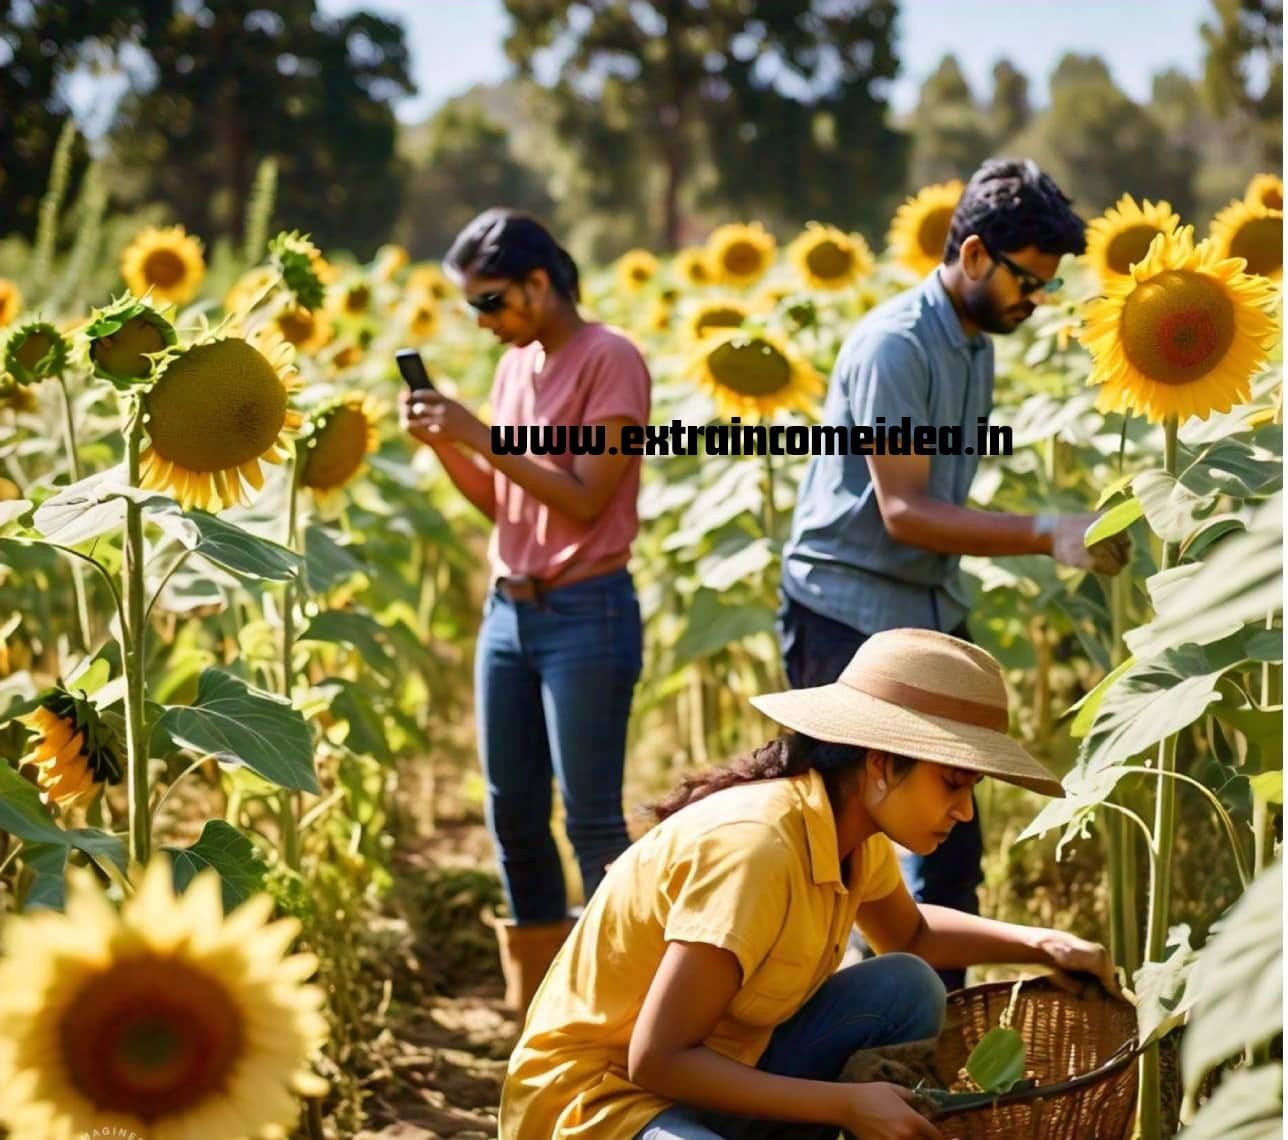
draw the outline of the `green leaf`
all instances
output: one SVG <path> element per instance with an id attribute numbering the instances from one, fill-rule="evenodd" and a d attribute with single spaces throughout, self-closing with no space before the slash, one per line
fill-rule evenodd
<path id="1" fill-rule="evenodd" d="M 1279 1062 L 1249 1070 L 1243 1069 L 1226 1075 L 1210 1100 L 1204 1104 L 1190 1125 L 1179 1134 L 1179 1140 L 1283 1140 L 1283 1067 Z"/>
<path id="2" fill-rule="evenodd" d="M 1283 805 L 1283 774 L 1282 770 L 1262 772 L 1249 778 L 1249 782 L 1255 801 L 1267 804 Z"/>
<path id="3" fill-rule="evenodd" d="M 65 878 L 70 849 L 67 845 L 48 843 L 24 843 L 20 853 L 22 864 L 34 876 L 23 901 L 23 912 L 41 909 L 63 911 L 66 901 L 66 882 Z"/>
<path id="4" fill-rule="evenodd" d="M 1018 1031 L 1009 1028 L 995 1027 L 984 1034 L 967 1059 L 966 1068 L 972 1079 L 985 1091 L 996 1093 L 1005 1093 L 1024 1076 L 1026 1049 L 1024 1039 Z"/>
<path id="5" fill-rule="evenodd" d="M 1133 490 L 1142 507 L 1151 529 L 1165 542 L 1182 543 L 1190 537 L 1204 515 L 1210 512 L 1217 499 L 1215 492 L 1201 497 L 1173 476 L 1161 471 L 1151 470 L 1138 474 L 1133 482 Z"/>
<path id="6" fill-rule="evenodd" d="M 362 560 L 354 554 L 349 546 L 343 545 L 333 537 L 324 526 L 314 525 L 307 528 L 304 538 L 306 578 L 309 591 L 313 593 L 324 593 L 348 580 L 365 569 Z"/>
<path id="7" fill-rule="evenodd" d="M 177 745 L 196 753 L 215 757 L 220 763 L 244 765 L 268 781 L 287 789 L 317 793 L 319 789 L 314 764 L 312 738 L 303 716 L 285 699 L 250 686 L 227 672 L 213 668 L 204 670 L 200 676 L 196 701 L 190 706 L 169 706 L 160 719 L 160 724 Z"/>
<path id="8" fill-rule="evenodd" d="M 372 756 L 391 763 L 393 756 L 386 739 L 384 718 L 371 699 L 370 693 L 360 686 L 340 677 L 329 677 L 318 686 L 318 691 L 329 696 L 331 714 L 335 719 L 346 723 L 347 729 L 344 741 L 346 747 L 356 753 Z"/>
<path id="9" fill-rule="evenodd" d="M 18 520 L 32 508 L 33 504 L 30 500 L 20 499 L 0 502 L 0 529 Z"/>
<path id="10" fill-rule="evenodd" d="M 148 509 L 149 517 L 160 525 L 165 532 L 199 555 L 243 578 L 283 582 L 296 579 L 303 564 L 301 556 L 281 545 L 259 536 L 219 517 L 200 510 L 191 510 L 177 516 L 163 505 L 160 509 Z"/>
<path id="11" fill-rule="evenodd" d="M 1182 1066 L 1186 1090 L 1195 1090 L 1209 1070 L 1245 1049 L 1268 1041 L 1283 1030 L 1283 863 L 1277 862 L 1257 877 L 1223 920 L 1219 931 L 1205 946 L 1188 985 L 1185 999 L 1193 1005 L 1191 1023 L 1182 1045 Z"/>
<path id="12" fill-rule="evenodd" d="M 1077 837 L 1099 811 L 1123 777 L 1137 770 L 1122 764 L 1098 769 L 1080 765 L 1069 772 L 1062 781 L 1065 791 L 1065 797 L 1050 800 L 1017 838 L 1016 843 L 1039 836 L 1057 827 L 1065 828 L 1065 832 L 1057 847 L 1057 859 L 1064 844 Z"/>
<path id="13" fill-rule="evenodd" d="M 761 537 L 743 545 L 736 553 L 699 561 L 698 572 L 700 585 L 716 592 L 724 591 L 744 581 L 753 580 L 774 562 L 775 556 L 772 546 L 767 538 Z"/>
<path id="14" fill-rule="evenodd" d="M 300 635 L 298 641 L 319 641 L 349 645 L 358 651 L 366 664 L 389 677 L 396 676 L 399 671 L 398 663 L 387 647 L 388 636 L 384 627 L 369 614 L 351 610 L 328 610 L 317 615 Z"/>
<path id="15" fill-rule="evenodd" d="M 1121 533 L 1141 517 L 1144 512 L 1143 506 L 1138 498 L 1130 498 L 1107 511 L 1089 528 L 1084 537 L 1084 545 L 1089 547 L 1102 540 Z"/>
<path id="16" fill-rule="evenodd" d="M 1218 685 L 1223 699 L 1209 710 L 1223 722 L 1243 734 L 1255 754 L 1253 767 L 1266 771 L 1275 768 L 1282 769 L 1283 761 L 1284 730 L 1282 705 L 1262 707 L 1251 702 L 1241 688 L 1227 676 Z"/>
<path id="17" fill-rule="evenodd" d="M 1133 983 L 1135 993 L 1139 1038 L 1141 1046 L 1164 1036 L 1183 1022 L 1194 1001 L 1185 992 L 1187 982 L 1194 964 L 1200 955 L 1190 945 L 1190 927 L 1181 925 L 1170 930 L 1163 962 L 1147 962 L 1136 972 Z"/>
<path id="18" fill-rule="evenodd" d="M 125 480 L 124 467 L 119 466 L 90 476 L 65 488 L 42 503 L 33 514 L 33 526 L 48 541 L 66 546 L 72 546 L 121 529 L 125 519 L 125 499 L 146 504 L 168 505 L 177 510 L 173 502 L 152 492 L 131 487 Z"/>
<path id="19" fill-rule="evenodd" d="M 0 763 L 0 828 L 23 840 L 24 844 L 32 843 L 77 848 L 106 870 L 109 866 L 123 873 L 128 865 L 125 845 L 115 836 L 95 828 L 64 829 L 55 824 L 39 797 L 37 789 L 9 765 Z"/>
<path id="20" fill-rule="evenodd" d="M 764 602 L 726 604 L 715 591 L 701 587 L 694 596 L 688 612 L 688 621 L 673 650 L 672 669 L 706 657 L 757 633 L 770 632 L 774 629 L 775 611 Z"/>
<path id="21" fill-rule="evenodd" d="M 1166 601 L 1159 600 L 1155 620 L 1125 636 L 1129 648 L 1138 657 L 1154 656 L 1166 649 L 1188 643 L 1204 644 L 1227 635 L 1232 628 L 1253 621 L 1264 621 L 1267 614 L 1282 611 L 1283 591 L 1283 557 L 1282 494 L 1277 495 L 1259 507 L 1245 534 L 1237 534 L 1222 542 L 1182 587 L 1168 594 Z"/>
<path id="22" fill-rule="evenodd" d="M 1088 693 L 1068 710 L 1077 714 L 1070 725 L 1070 734 L 1075 738 L 1084 738 L 1090 729 L 1105 696 L 1121 676 L 1136 664 L 1135 658 L 1129 657 L 1109 673 Z"/>
<path id="23" fill-rule="evenodd" d="M 220 876 L 222 900 L 225 912 L 231 911 L 262 888 L 268 868 L 259 857 L 249 839 L 234 827 L 223 820 L 210 820 L 205 825 L 197 841 L 186 848 L 171 846 L 161 848 L 171 856 L 174 886 L 177 893 L 184 891 L 199 873 L 208 868 L 214 868 Z"/>

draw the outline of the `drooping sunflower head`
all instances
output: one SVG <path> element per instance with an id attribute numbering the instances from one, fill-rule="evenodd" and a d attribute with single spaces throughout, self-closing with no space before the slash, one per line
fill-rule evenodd
<path id="1" fill-rule="evenodd" d="M 184 305 L 194 297 L 205 275 L 206 268 L 200 240 L 188 234 L 181 225 L 166 228 L 148 227 L 138 234 L 121 255 L 121 274 L 132 292 L 141 298 L 151 290 L 152 297 L 164 302 Z"/>
<path id="2" fill-rule="evenodd" d="M 118 784 L 124 774 L 113 734 L 100 718 L 92 703 L 59 685 L 42 695 L 37 709 L 16 719 L 34 734 L 27 751 L 19 761 L 19 768 L 32 764 L 42 801 L 65 809 L 92 801 L 107 783 Z"/>
<path id="3" fill-rule="evenodd" d="M 946 183 L 928 185 L 905 201 L 897 210 L 887 234 L 887 245 L 896 261 L 920 276 L 928 274 L 942 262 L 953 214 L 964 189 L 962 181 L 954 180 Z"/>
<path id="4" fill-rule="evenodd" d="M 838 290 L 871 273 L 874 266 L 874 260 L 865 240 L 859 235 L 847 234 L 832 226 L 809 221 L 805 230 L 793 241 L 788 252 L 802 278 L 811 288 L 823 290 Z"/>
<path id="5" fill-rule="evenodd" d="M 320 407 L 308 417 L 300 435 L 298 476 L 300 484 L 324 495 L 338 491 L 361 470 L 367 454 L 377 449 L 379 408 L 374 400 L 360 392 L 350 392 Z"/>
<path id="6" fill-rule="evenodd" d="M 271 326 L 281 338 L 301 353 L 312 354 L 322 350 L 334 337 L 334 325 L 324 310 L 310 310 L 288 303 L 281 306 L 273 313 Z"/>
<path id="7" fill-rule="evenodd" d="M 615 262 L 615 274 L 619 288 L 629 294 L 637 293 L 657 276 L 658 268 L 657 258 L 647 250 L 635 248 L 626 252 Z"/>
<path id="8" fill-rule="evenodd" d="M 318 309 L 323 303 L 326 286 L 336 279 L 337 271 L 326 262 L 318 248 L 304 235 L 292 231 L 280 233 L 269 242 L 269 250 L 272 267 L 281 275 L 283 283 L 293 296 L 296 306 L 308 310 Z"/>
<path id="9" fill-rule="evenodd" d="M 776 241 L 758 221 L 750 224 L 729 224 L 718 227 L 709 237 L 705 247 L 705 258 L 716 282 L 732 285 L 749 285 L 760 279 L 773 263 L 776 249 Z"/>
<path id="10" fill-rule="evenodd" d="M 736 298 L 726 297 L 702 301 L 693 308 L 686 323 L 686 328 L 690 341 L 696 343 L 707 337 L 740 327 L 751 314 L 752 310 L 750 305 Z"/>
<path id="11" fill-rule="evenodd" d="M 672 264 L 674 277 L 681 283 L 690 287 L 701 288 L 713 283 L 715 275 L 707 259 L 706 251 L 701 248 L 682 249 L 676 254 Z"/>
<path id="12" fill-rule="evenodd" d="M 1244 200 L 1251 205 L 1282 211 L 1284 203 L 1284 191 L 1282 177 L 1269 173 L 1262 173 L 1254 176 L 1250 181 L 1245 193 Z"/>
<path id="13" fill-rule="evenodd" d="M 1269 311 L 1276 302 L 1277 290 L 1269 280 L 1244 273 L 1239 260 L 1223 259 L 1210 241 L 1194 246 L 1192 227 L 1185 226 L 1172 236 L 1161 234 L 1154 239 L 1145 258 L 1133 266 L 1130 277 L 1106 286 L 1106 296 L 1090 303 L 1078 338 L 1094 358 L 1089 384 L 1101 386 L 1097 406 L 1102 412 L 1141 413 L 1153 422 L 1223 412 L 1250 398 L 1250 379 L 1279 332 Z"/>
<path id="14" fill-rule="evenodd" d="M 158 378 L 143 400 L 150 443 L 141 458 L 141 486 L 171 494 L 187 509 L 215 510 L 248 500 L 244 484 L 258 491 L 263 485 L 261 462 L 280 463 L 291 455 L 284 433 L 300 427 L 301 417 L 287 403 L 299 380 L 292 367 L 293 349 L 267 330 L 251 340 L 230 336 L 172 351 L 158 369 Z"/>
<path id="15" fill-rule="evenodd" d="M 17 284 L 6 278 L 0 278 L 0 327 L 4 327 L 14 321 L 22 308 L 22 294 Z"/>
<path id="16" fill-rule="evenodd" d="M 321 990 L 307 982 L 319 965 L 314 955 L 287 953 L 300 927 L 295 918 L 271 922 L 273 900 L 259 893 L 225 917 L 217 871 L 205 869 L 177 897 L 169 858 L 159 857 L 149 865 L 136 892 L 117 912 L 87 872 L 72 872 L 65 913 L 46 911 L 10 916 L 5 925 L 5 956 L 0 962 L 0 1119 L 14 1137 L 73 1138 L 92 1134 L 168 1138 L 286 1137 L 297 1119 L 300 1095 L 322 1096 L 328 1088 L 311 1067 L 328 1034 Z"/>
<path id="17" fill-rule="evenodd" d="M 1160 233 L 1170 237 L 1182 221 L 1166 201 L 1153 202 L 1146 200 L 1139 206 L 1130 194 L 1124 194 L 1117 204 L 1100 217 L 1088 223 L 1086 233 L 1087 246 L 1085 256 L 1104 284 L 1129 278 L 1131 266 L 1145 257 L 1154 238 Z"/>
<path id="18" fill-rule="evenodd" d="M 1211 226 L 1211 240 L 1221 258 L 1243 258 L 1246 263 L 1245 272 L 1278 281 L 1283 277 L 1283 210 L 1254 205 L 1246 201 L 1234 200 L 1213 219 Z"/>
<path id="19" fill-rule="evenodd" d="M 3 357 L 5 370 L 20 384 L 31 384 L 63 373 L 66 369 L 70 352 L 70 345 L 58 328 L 49 322 L 37 319 L 27 322 L 13 330 L 6 340 Z"/>
<path id="20" fill-rule="evenodd" d="M 149 379 L 158 355 L 178 342 L 174 326 L 151 306 L 128 295 L 105 309 L 95 311 L 89 324 L 83 332 L 95 374 L 122 388 Z"/>
<path id="21" fill-rule="evenodd" d="M 768 417 L 780 409 L 811 410 L 825 388 L 820 376 L 808 361 L 798 355 L 783 341 L 767 333 L 730 330 L 706 339 L 694 363 L 694 374 L 700 386 L 712 396 L 723 413 L 753 419 Z"/>

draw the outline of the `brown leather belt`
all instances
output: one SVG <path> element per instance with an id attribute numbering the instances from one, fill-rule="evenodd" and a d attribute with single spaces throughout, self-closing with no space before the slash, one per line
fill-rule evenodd
<path id="1" fill-rule="evenodd" d="M 541 578 L 525 575 L 513 575 L 498 577 L 494 583 L 494 589 L 509 601 L 540 604 L 545 595 L 556 589 L 612 573 L 624 567 L 628 561 L 628 556 L 613 556 L 589 563 L 571 566 L 550 578 Z"/>

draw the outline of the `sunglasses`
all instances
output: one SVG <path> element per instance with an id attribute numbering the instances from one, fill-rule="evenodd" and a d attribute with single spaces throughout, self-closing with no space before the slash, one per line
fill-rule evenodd
<path id="1" fill-rule="evenodd" d="M 472 297 L 465 298 L 467 305 L 478 313 L 486 315 L 495 314 L 505 309 L 507 305 L 506 296 L 508 285 L 501 289 L 491 291 Z"/>
<path id="2" fill-rule="evenodd" d="M 1015 278 L 1019 286 L 1021 295 L 1026 297 L 1038 292 L 1052 293 L 1058 290 L 1063 284 L 1062 278 L 1056 277 L 1047 281 L 1033 274 L 1005 255 L 995 251 L 985 245 L 985 250 L 995 262 L 1005 267 Z"/>

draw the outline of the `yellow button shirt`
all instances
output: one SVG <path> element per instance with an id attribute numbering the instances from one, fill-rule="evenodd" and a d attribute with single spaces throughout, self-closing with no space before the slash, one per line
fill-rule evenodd
<path id="1" fill-rule="evenodd" d="M 613 864 L 550 969 L 533 1002 L 503 1088 L 499 1127 L 501 1140 L 629 1140 L 670 1103 L 627 1080 L 627 1052 L 633 1028 L 668 941 L 700 942 L 730 950 L 741 964 L 743 984 L 704 1044 L 713 1050 L 749 1066 L 757 1064 L 775 1027 L 790 1018 L 839 965 L 860 903 L 887 896 L 901 881 L 894 849 L 884 834 L 872 837 L 851 856 L 848 884 L 842 882 L 834 817 L 821 776 L 813 771 L 800 776 L 756 782 L 723 790 L 682 809 L 650 831 Z"/>

